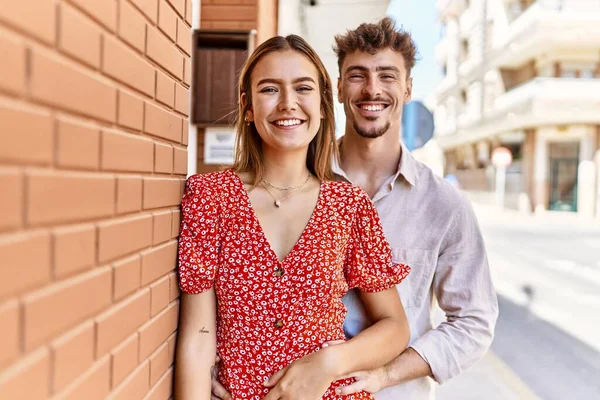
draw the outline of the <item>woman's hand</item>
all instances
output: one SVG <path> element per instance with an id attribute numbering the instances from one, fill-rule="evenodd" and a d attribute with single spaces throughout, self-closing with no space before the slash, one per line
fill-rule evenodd
<path id="1" fill-rule="evenodd" d="M 306 356 L 294 362 L 273 375 L 265 382 L 265 386 L 273 388 L 263 400 L 276 400 L 280 399 L 291 400 L 320 400 L 333 381 L 337 380 L 339 376 L 337 350 L 333 347 L 325 349 L 322 349 L 316 352 Z"/>

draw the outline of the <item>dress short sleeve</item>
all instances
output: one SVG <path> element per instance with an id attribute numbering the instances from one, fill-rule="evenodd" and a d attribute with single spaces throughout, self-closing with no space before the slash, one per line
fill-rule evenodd
<path id="1" fill-rule="evenodd" d="M 197 294 L 207 290 L 213 286 L 219 262 L 220 243 L 219 224 L 219 211 L 218 202 L 214 192 L 215 187 L 208 182 L 205 175 L 194 175 L 187 179 L 185 192 L 182 199 L 181 210 L 181 221 L 178 251 L 179 288 L 184 292 L 192 294 Z"/>
<path id="2" fill-rule="evenodd" d="M 379 216 L 372 202 L 366 193 L 360 189 L 357 206 L 346 251 L 346 279 L 350 289 L 357 288 L 364 292 L 376 292 L 385 290 L 403 281 L 410 271 L 410 266 L 403 264 L 393 264 L 391 248 L 385 237 Z"/>

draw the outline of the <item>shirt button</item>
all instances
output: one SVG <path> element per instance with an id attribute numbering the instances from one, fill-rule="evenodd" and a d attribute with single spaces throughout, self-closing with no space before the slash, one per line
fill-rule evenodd
<path id="1" fill-rule="evenodd" d="M 277 320 L 274 325 L 275 325 L 275 328 L 280 329 L 282 328 L 284 324 L 283 325 L 283 321 L 279 320 Z"/>
<path id="2" fill-rule="evenodd" d="M 284 270 L 281 268 L 277 268 L 273 274 L 276 277 L 282 277 L 284 274 Z"/>

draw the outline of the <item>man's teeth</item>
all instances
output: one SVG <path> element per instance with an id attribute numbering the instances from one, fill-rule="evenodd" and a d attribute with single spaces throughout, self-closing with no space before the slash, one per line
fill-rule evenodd
<path id="1" fill-rule="evenodd" d="M 290 126 L 299 125 L 301 122 L 301 120 L 297 119 L 290 119 L 286 120 L 279 120 L 275 121 L 275 124 L 279 126 Z"/>
<path id="2" fill-rule="evenodd" d="M 369 111 L 380 111 L 384 109 L 384 105 L 361 105 L 361 109 L 363 109 Z"/>

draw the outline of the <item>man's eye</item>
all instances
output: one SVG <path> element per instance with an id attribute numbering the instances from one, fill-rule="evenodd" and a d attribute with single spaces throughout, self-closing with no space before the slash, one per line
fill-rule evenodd
<path id="1" fill-rule="evenodd" d="M 382 77 L 383 79 L 390 80 L 394 79 L 396 78 L 392 75 L 383 75 Z"/>

